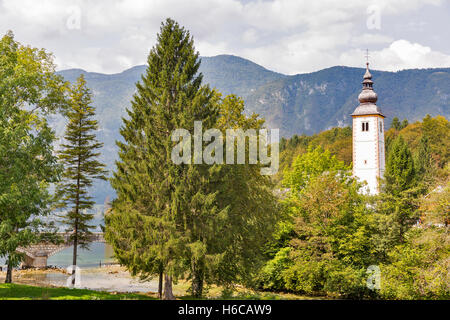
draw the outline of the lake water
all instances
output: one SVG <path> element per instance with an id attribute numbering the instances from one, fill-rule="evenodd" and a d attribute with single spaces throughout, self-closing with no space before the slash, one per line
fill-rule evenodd
<path id="1" fill-rule="evenodd" d="M 115 266 L 110 267 L 94 268 L 80 268 L 76 284 L 76 288 L 81 288 L 95 290 L 115 292 L 157 292 L 158 288 L 158 284 L 157 279 L 143 282 L 138 279 L 133 277 L 123 268 Z M 22 270 L 13 272 L 13 282 L 38 286 L 49 286 L 66 287 L 70 282 L 70 278 L 69 274 L 51 270 L 41 271 L 34 271 Z M 4 280 L 5 271 L 0 277 L 0 281 Z"/>
<path id="2" fill-rule="evenodd" d="M 107 244 L 94 242 L 90 244 L 90 250 L 78 248 L 78 252 L 77 265 L 82 268 L 98 267 L 100 264 L 111 263 L 115 261 L 113 257 L 113 251 L 111 246 Z M 73 246 L 66 248 L 63 250 L 48 258 L 47 263 L 48 266 L 54 266 L 62 268 L 66 268 L 67 266 L 72 265 Z M 5 258 L 0 258 L 0 265 L 5 265 Z"/>
<path id="3" fill-rule="evenodd" d="M 77 265 L 82 268 L 95 267 L 105 263 L 109 263 L 114 262 L 112 246 L 104 243 L 92 243 L 89 250 L 78 248 Z M 73 245 L 52 256 L 48 258 L 47 265 L 52 266 L 62 267 L 66 267 L 72 264 L 73 250 Z"/>
<path id="4" fill-rule="evenodd" d="M 91 243 L 90 250 L 78 249 L 78 254 L 77 265 L 80 269 L 80 283 L 79 288 L 83 288 L 95 290 L 126 292 L 157 292 L 158 288 L 158 283 L 156 279 L 143 282 L 138 279 L 133 277 L 123 268 L 115 266 L 98 268 L 101 262 L 102 264 L 115 262 L 113 258 L 113 251 L 110 245 L 103 243 Z M 29 272 L 25 270 L 13 272 L 14 282 L 25 284 L 41 286 L 49 285 L 62 287 L 67 285 L 68 274 L 50 270 L 38 272 Z M 48 258 L 48 266 L 56 266 L 62 269 L 65 269 L 72 264 L 73 245 L 56 254 Z M 0 281 L 4 281 L 5 271 L 0 276 Z M 5 259 L 0 259 L 0 265 L 5 265 Z"/>

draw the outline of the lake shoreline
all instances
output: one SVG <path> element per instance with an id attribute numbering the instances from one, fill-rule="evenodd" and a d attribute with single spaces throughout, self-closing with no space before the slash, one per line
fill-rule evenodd
<path id="1" fill-rule="evenodd" d="M 80 268 L 80 280 L 76 287 L 78 288 L 109 292 L 132 293 L 157 293 L 157 281 L 153 280 L 142 282 L 138 278 L 132 277 L 126 269 L 126 268 L 116 264 L 93 268 Z M 67 282 L 70 277 L 69 272 L 64 268 L 47 267 L 49 268 L 30 268 L 15 270 L 13 272 L 13 283 L 44 287 L 67 287 Z M 6 270 L 0 271 L 0 283 L 5 281 L 6 275 Z"/>
<path id="2" fill-rule="evenodd" d="M 125 267 L 118 264 L 93 268 L 81 268 L 81 284 L 76 288 L 116 294 L 141 294 L 157 298 L 158 285 L 158 281 L 157 277 L 147 281 L 140 281 L 137 277 L 132 277 Z M 66 269 L 62 268 L 48 268 L 44 269 L 32 268 L 13 271 L 13 283 L 21 285 L 27 285 L 36 287 L 51 288 L 67 288 L 67 280 L 70 276 Z M 314 297 L 299 295 L 288 293 L 281 293 L 258 291 L 244 288 L 237 285 L 235 294 L 242 299 L 263 299 L 302 300 L 313 300 L 334 299 L 330 297 Z M 173 292 L 176 297 L 185 297 L 190 295 L 190 281 L 179 280 L 173 287 Z M 222 288 L 213 286 L 208 289 L 207 299 L 221 299 L 222 295 Z M 6 270 L 0 271 L 0 283 L 5 282 Z"/>

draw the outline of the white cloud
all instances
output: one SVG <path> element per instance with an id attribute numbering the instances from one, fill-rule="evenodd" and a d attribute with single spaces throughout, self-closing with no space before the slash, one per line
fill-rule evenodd
<path id="1" fill-rule="evenodd" d="M 373 69 L 382 70 L 396 71 L 404 69 L 417 68 L 425 68 L 450 67 L 450 56 L 440 52 L 434 51 L 429 47 L 407 41 L 402 39 L 392 42 L 389 46 L 378 51 L 371 52 L 370 55 L 371 66 Z M 361 50 L 352 50 L 341 55 L 340 59 L 344 65 L 361 66 L 354 62 L 362 59 L 364 52 Z"/>
<path id="2" fill-rule="evenodd" d="M 442 6 L 443 0 L 387 0 L 369 1 L 353 0 L 339 1 L 331 0 L 311 1 L 301 0 L 253 1 L 242 3 L 236 0 L 213 0 L 206 2 L 202 0 L 95 0 L 0 0 L 0 34 L 12 29 L 20 42 L 39 47 L 44 47 L 55 54 L 59 68 L 79 67 L 91 71 L 111 73 L 118 72 L 131 66 L 144 63 L 149 50 L 155 43 L 161 21 L 168 17 L 172 17 L 188 29 L 195 38 L 195 45 L 202 55 L 209 56 L 226 53 L 243 56 L 273 70 L 289 74 L 312 71 L 338 64 L 359 65 L 365 55 L 357 56 L 367 47 L 374 49 L 374 58 L 386 60 L 379 63 L 385 68 L 423 67 L 433 65 L 446 65 L 447 56 L 423 45 L 416 39 L 398 40 L 388 33 L 388 27 L 382 24 L 381 30 L 367 30 L 366 23 L 368 6 L 374 4 L 380 8 L 382 20 L 386 15 L 407 18 L 408 14 L 426 5 Z M 80 29 L 68 28 L 68 19 L 73 19 L 77 12 L 69 8 L 79 8 Z"/>
<path id="3" fill-rule="evenodd" d="M 365 33 L 358 36 L 354 36 L 351 40 L 351 44 L 354 46 L 368 45 L 368 46 L 372 45 L 387 44 L 392 42 L 395 40 L 390 36 L 389 36 L 377 33 Z"/>

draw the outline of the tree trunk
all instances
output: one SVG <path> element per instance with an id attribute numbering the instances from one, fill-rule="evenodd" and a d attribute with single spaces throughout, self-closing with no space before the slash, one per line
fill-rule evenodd
<path id="1" fill-rule="evenodd" d="M 78 222 L 76 217 L 75 224 L 74 236 L 73 251 L 73 257 L 72 276 L 72 285 L 75 285 L 76 275 L 77 256 L 78 235 L 78 227 L 77 229 Z"/>
<path id="2" fill-rule="evenodd" d="M 192 272 L 193 275 L 192 280 L 192 296 L 195 298 L 202 298 L 203 293 L 204 271 L 205 264 L 203 259 L 201 259 L 195 263 L 193 263 Z"/>
<path id="3" fill-rule="evenodd" d="M 158 292 L 158 296 L 161 301 L 162 297 L 163 283 L 163 271 L 160 271 L 159 276 L 159 281 Z"/>
<path id="4" fill-rule="evenodd" d="M 76 275 L 77 254 L 78 236 L 78 216 L 79 212 L 80 196 L 80 186 L 81 158 L 82 157 L 78 156 L 77 175 L 77 185 L 75 209 L 75 215 L 74 236 L 74 240 L 73 247 L 74 245 L 73 253 L 73 257 L 72 278 L 72 285 L 75 285 Z M 81 147 L 81 142 L 80 144 L 81 136 L 79 136 L 78 143 L 78 147 Z M 80 123 L 80 130 L 81 128 L 81 121 Z"/>
<path id="5" fill-rule="evenodd" d="M 172 278 L 170 275 L 166 274 L 164 276 L 164 295 L 163 299 L 166 300 L 175 300 L 175 298 L 172 291 Z"/>
<path id="6" fill-rule="evenodd" d="M 12 283 L 12 271 L 13 267 L 11 262 L 10 261 L 8 256 L 7 268 L 7 272 L 6 276 L 5 283 Z"/>

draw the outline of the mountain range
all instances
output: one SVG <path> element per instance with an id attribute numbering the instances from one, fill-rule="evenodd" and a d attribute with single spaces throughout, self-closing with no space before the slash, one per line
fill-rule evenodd
<path id="1" fill-rule="evenodd" d="M 358 104 L 357 97 L 361 90 L 361 83 L 365 69 L 341 66 L 337 66 L 306 74 L 286 75 L 274 72 L 243 58 L 230 55 L 221 55 L 212 57 L 202 57 L 200 71 L 203 75 L 203 81 L 224 94 L 236 94 L 244 99 L 247 113 L 257 113 L 266 120 L 266 125 L 270 128 L 280 128 L 280 136 L 289 137 L 295 134 L 313 134 L 337 126 L 347 126 L 351 124 L 351 114 Z M 393 117 L 415 121 L 423 118 L 426 114 L 450 117 L 450 68 L 437 68 L 435 69 L 414 69 L 390 72 L 371 70 L 373 76 L 374 88 L 378 95 L 378 104 L 385 115 L 388 126 Z M 79 69 L 58 71 L 68 81 L 74 83 L 79 74 L 84 74 L 86 81 L 93 94 L 93 100 L 100 126 L 98 137 L 104 144 L 102 159 L 111 171 L 117 152 L 115 141 L 120 139 L 119 131 L 126 108 L 130 106 L 130 101 L 135 90 L 135 85 L 146 70 L 146 66 L 137 66 L 116 74 L 105 74 L 89 72 Z M 115 195 L 108 182 L 98 182 L 94 187 L 95 200 L 101 204 L 107 196 L 112 197 Z M 59 117 L 53 117 L 52 123 L 58 135 L 63 133 L 65 122 Z"/>

